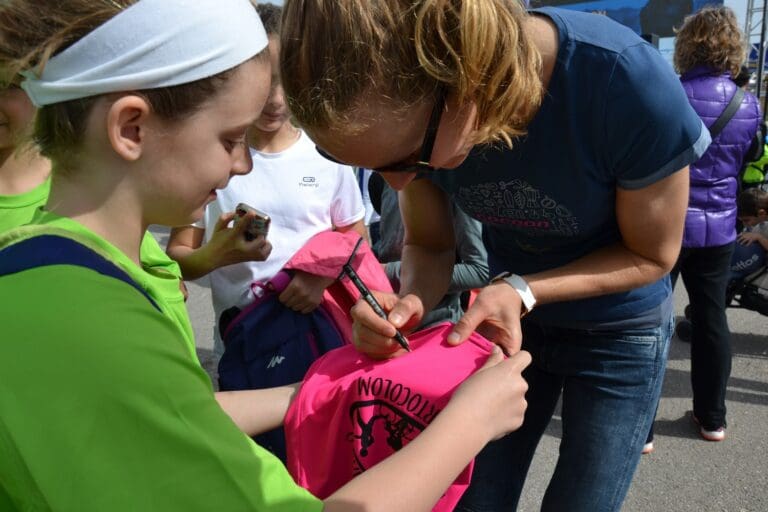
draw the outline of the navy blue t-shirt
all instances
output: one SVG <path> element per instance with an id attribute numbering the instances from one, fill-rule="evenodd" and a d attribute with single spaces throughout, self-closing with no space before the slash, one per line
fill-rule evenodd
<path id="1" fill-rule="evenodd" d="M 476 147 L 465 162 L 456 170 L 437 170 L 427 177 L 447 192 L 461 208 L 484 224 L 484 242 L 488 250 L 491 275 L 505 270 L 525 274 L 559 267 L 621 239 L 615 215 L 616 188 L 637 189 L 649 186 L 697 160 L 710 143 L 710 135 L 691 106 L 674 71 L 657 50 L 627 28 L 603 16 L 553 8 L 542 8 L 531 12 L 551 18 L 560 34 L 557 61 L 540 109 L 529 126 L 527 135 L 508 146 Z M 589 328 L 598 326 L 643 327 L 658 325 L 664 312 L 668 311 L 671 291 L 668 277 L 657 282 L 632 291 L 583 300 L 542 305 L 530 317 L 554 325 Z"/>

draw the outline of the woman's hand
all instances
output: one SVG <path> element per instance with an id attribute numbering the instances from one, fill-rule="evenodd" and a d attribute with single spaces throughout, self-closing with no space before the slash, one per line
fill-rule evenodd
<path id="1" fill-rule="evenodd" d="M 282 293 L 278 296 L 278 300 L 283 304 L 293 310 L 301 313 L 308 314 L 318 307 L 322 300 L 324 290 L 333 283 L 336 279 L 316 275 L 301 271 L 295 271 L 294 277 Z"/>
<path id="2" fill-rule="evenodd" d="M 408 333 L 419 324 L 424 313 L 423 306 L 420 299 L 414 295 L 408 295 L 401 298 L 393 293 L 373 291 L 371 292 L 388 316 L 387 320 L 379 317 L 367 303 L 361 298 L 351 310 L 351 315 L 353 319 L 353 342 L 358 350 L 373 358 L 382 359 L 401 355 L 404 351 L 394 338 L 396 329 L 400 330 L 402 334 Z"/>
<path id="3" fill-rule="evenodd" d="M 449 343 L 456 345 L 464 342 L 474 330 L 501 347 L 506 354 L 513 355 L 519 351 L 522 343 L 522 334 L 520 324 L 522 301 L 516 290 L 504 282 L 498 282 L 485 287 L 478 295 L 473 304 L 456 324 L 448 339 Z"/>

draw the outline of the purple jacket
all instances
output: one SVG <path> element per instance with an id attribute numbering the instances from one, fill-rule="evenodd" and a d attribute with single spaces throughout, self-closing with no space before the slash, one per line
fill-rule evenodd
<path id="1" fill-rule="evenodd" d="M 746 91 L 741 105 L 734 116 L 714 140 L 701 158 L 690 166 L 690 196 L 685 225 L 683 247 L 691 248 L 720 246 L 735 241 L 736 197 L 738 192 L 737 179 L 743 164 L 744 157 L 757 130 L 761 116 L 757 100 L 751 93 Z M 697 67 L 684 74 L 680 79 L 692 106 L 709 129 L 723 111 L 738 87 L 731 81 L 729 73 L 719 74 L 708 67 Z"/>

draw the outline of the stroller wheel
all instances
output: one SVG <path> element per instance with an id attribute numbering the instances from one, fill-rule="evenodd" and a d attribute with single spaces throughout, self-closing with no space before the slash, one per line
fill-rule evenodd
<path id="1" fill-rule="evenodd" d="M 684 316 L 686 320 L 690 320 L 692 315 L 692 306 L 689 304 L 685 306 L 684 311 Z"/>
<path id="2" fill-rule="evenodd" d="M 687 319 L 681 319 L 676 325 L 675 329 L 675 333 L 680 340 L 687 343 L 690 343 L 692 336 L 692 326 L 691 322 Z"/>

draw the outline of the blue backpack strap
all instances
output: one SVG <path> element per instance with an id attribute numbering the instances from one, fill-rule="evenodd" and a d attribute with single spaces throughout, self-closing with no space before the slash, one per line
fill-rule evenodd
<path id="1" fill-rule="evenodd" d="M 12 274 L 34 268 L 52 265 L 73 265 L 91 269 L 99 273 L 123 281 L 138 290 L 158 311 L 162 311 L 155 301 L 128 274 L 113 263 L 89 248 L 73 240 L 57 235 L 42 235 L 32 237 L 10 245 L 0 250 L 0 276 Z"/>

